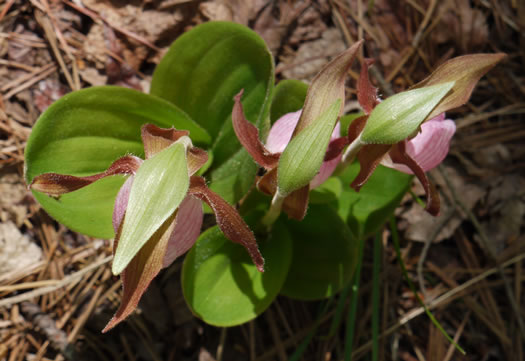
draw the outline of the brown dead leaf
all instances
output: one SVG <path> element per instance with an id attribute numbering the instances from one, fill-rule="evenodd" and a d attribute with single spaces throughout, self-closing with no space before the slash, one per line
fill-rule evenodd
<path id="1" fill-rule="evenodd" d="M 431 35 L 436 43 L 443 43 L 452 42 L 457 44 L 464 53 L 469 53 L 486 45 L 488 38 L 488 29 L 487 20 L 485 14 L 478 9 L 472 7 L 471 3 L 467 1 L 455 1 L 453 6 L 449 8 L 443 16 L 440 24 L 435 29 Z"/>
<path id="2" fill-rule="evenodd" d="M 19 175 L 12 173 L 8 173 L 0 176 L 0 194 L 2 195 L 0 198 L 0 222 L 6 222 L 11 221 L 15 222 L 17 226 L 21 226 L 23 222 L 26 218 L 28 213 L 28 209 L 23 203 L 25 196 L 26 198 L 27 192 L 24 183 Z"/>
<path id="3" fill-rule="evenodd" d="M 215 0 L 213 1 L 208 1 L 200 4 L 199 9 L 205 17 L 212 21 L 233 21 L 247 26 L 250 21 L 254 19 L 261 9 L 266 6 L 270 2 L 267 0 Z"/>
<path id="4" fill-rule="evenodd" d="M 329 29 L 324 32 L 321 39 L 304 43 L 300 46 L 294 57 L 290 57 L 283 60 L 277 70 L 281 69 L 285 78 L 293 78 L 303 80 L 311 80 L 320 69 L 334 57 L 344 51 L 346 47 L 340 32 L 336 29 Z"/>
<path id="5" fill-rule="evenodd" d="M 8 272 L 22 269 L 35 263 L 42 258 L 42 251 L 35 243 L 30 240 L 28 236 L 22 234 L 14 223 L 10 221 L 0 223 L 0 274 L 4 274 Z"/>
<path id="6" fill-rule="evenodd" d="M 436 228 L 440 226 L 451 210 L 451 206 L 442 200 L 440 216 L 435 217 L 423 211 L 419 204 L 413 204 L 410 210 L 401 216 L 407 222 L 408 226 L 406 229 L 405 236 L 409 240 L 424 242 L 430 239 L 433 234 L 435 234 Z M 486 194 L 486 190 L 480 185 L 469 183 L 462 177 L 458 173 L 453 167 L 445 167 L 449 180 L 454 187 L 457 195 L 469 210 L 472 210 L 478 201 Z M 452 217 L 440 231 L 434 242 L 439 242 L 452 236 L 456 230 L 467 216 L 458 209 Z M 452 198 L 440 173 L 436 171 L 432 173 L 437 181 L 437 185 Z"/>
<path id="7" fill-rule="evenodd" d="M 154 43 L 160 39 L 165 33 L 174 28 L 183 20 L 183 16 L 180 10 L 170 8 L 169 11 L 160 11 L 155 9 L 147 10 L 139 3 L 128 3 L 121 7 L 117 7 L 108 2 L 95 0 L 83 0 L 83 3 L 87 8 L 96 12 L 102 16 L 110 27 L 120 28 L 141 37 L 150 43 Z M 107 45 L 103 25 L 95 22 L 90 29 L 83 49 L 88 60 L 96 62 L 97 68 L 101 69 L 105 65 L 107 57 Z M 150 50 L 143 44 L 121 34 L 118 34 L 118 41 L 120 44 L 125 62 L 131 66 L 135 70 L 139 69 L 142 63 L 150 53 Z"/>

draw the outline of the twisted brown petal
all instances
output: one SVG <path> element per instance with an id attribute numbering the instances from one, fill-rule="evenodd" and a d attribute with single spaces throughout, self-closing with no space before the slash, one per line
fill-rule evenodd
<path id="1" fill-rule="evenodd" d="M 366 114 L 370 114 L 373 109 L 379 102 L 377 94 L 378 89 L 371 84 L 369 77 L 368 70 L 370 66 L 374 63 L 374 59 L 365 59 L 361 64 L 361 69 L 360 76 L 358 81 L 357 92 L 358 101 L 361 106 Z"/>
<path id="2" fill-rule="evenodd" d="M 325 155 L 324 160 L 326 162 L 334 159 L 341 154 L 345 146 L 349 145 L 348 138 L 349 137 L 341 137 L 335 139 L 330 142 Z"/>
<path id="3" fill-rule="evenodd" d="M 424 171 L 416 161 L 407 154 L 406 149 L 406 140 L 394 145 L 389 154 L 393 162 L 406 165 L 416 176 L 424 187 L 426 193 L 427 201 L 425 210 L 432 215 L 435 216 L 439 215 L 440 205 L 440 199 L 435 187 L 428 179 Z"/>
<path id="4" fill-rule="evenodd" d="M 248 226 L 241 217 L 235 208 L 230 205 L 217 194 L 209 189 L 206 185 L 204 178 L 197 176 L 191 176 L 190 181 L 189 194 L 205 202 L 211 207 L 215 214 L 218 226 L 227 238 L 236 243 L 238 243 L 245 247 L 257 268 L 260 272 L 264 272 L 264 260 L 259 251 L 255 236 Z"/>
<path id="5" fill-rule="evenodd" d="M 74 191 L 89 185 L 98 180 L 105 177 L 121 174 L 135 174 L 143 160 L 137 157 L 128 155 L 121 158 L 112 163 L 106 171 L 94 175 L 83 177 L 78 177 L 70 175 L 65 175 L 54 173 L 47 173 L 36 176 L 31 183 L 29 188 L 37 191 L 45 193 L 51 196 L 57 196 Z"/>
<path id="6" fill-rule="evenodd" d="M 377 167 L 386 153 L 391 149 L 392 145 L 374 144 L 364 145 L 357 155 L 360 165 L 360 170 L 357 176 L 351 184 L 351 186 L 357 193 L 360 189 L 366 182 Z"/>
<path id="7" fill-rule="evenodd" d="M 368 117 L 367 115 L 356 118 L 352 121 L 349 126 L 348 131 L 347 138 L 348 136 L 348 143 L 350 143 L 354 141 L 360 135 L 364 128 L 366 124 Z"/>
<path id="8" fill-rule="evenodd" d="M 279 159 L 280 154 L 276 154 L 269 152 L 259 139 L 259 132 L 257 128 L 245 118 L 241 101 L 243 90 L 241 90 L 234 98 L 235 103 L 232 114 L 232 121 L 234 130 L 240 142 L 252 157 L 256 163 L 268 170 L 276 167 Z"/>

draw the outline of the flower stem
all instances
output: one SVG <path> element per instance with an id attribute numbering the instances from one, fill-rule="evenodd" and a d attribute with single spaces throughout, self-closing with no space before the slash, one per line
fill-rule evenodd
<path id="1" fill-rule="evenodd" d="M 358 152 L 364 144 L 363 143 L 360 139 L 360 137 L 357 137 L 348 147 L 345 152 L 343 156 L 342 161 L 343 165 L 348 165 L 353 162 Z"/>
<path id="2" fill-rule="evenodd" d="M 281 212 L 282 205 L 286 196 L 280 193 L 278 188 L 272 200 L 270 208 L 264 217 L 262 218 L 261 223 L 268 228 L 270 228 L 272 224 L 276 221 Z"/>

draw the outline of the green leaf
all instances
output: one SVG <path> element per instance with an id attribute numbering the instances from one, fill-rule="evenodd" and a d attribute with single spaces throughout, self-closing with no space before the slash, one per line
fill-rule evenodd
<path id="1" fill-rule="evenodd" d="M 227 161 L 218 168 L 212 171 L 210 176 L 211 182 L 209 188 L 217 193 L 230 204 L 234 204 L 240 200 L 250 189 L 254 184 L 256 173 L 258 168 L 251 157 L 243 147 Z"/>
<path id="2" fill-rule="evenodd" d="M 367 121 L 360 138 L 365 144 L 394 144 L 409 137 L 415 133 L 421 124 L 440 101 L 454 86 L 454 81 L 441 84 L 402 92 L 388 98 L 379 104 L 374 108 Z"/>
<path id="3" fill-rule="evenodd" d="M 356 192 L 348 186 L 359 172 L 359 163 L 354 163 L 343 172 L 339 177 L 343 183 L 343 191 L 338 201 L 338 212 L 342 219 L 346 220 L 352 231 L 355 236 L 360 239 L 366 238 L 378 231 L 388 219 L 398 205 L 404 195 L 409 188 L 412 176 L 387 167 L 379 165 L 367 182 L 361 189 L 360 192 Z"/>
<path id="4" fill-rule="evenodd" d="M 309 200 L 310 203 L 313 204 L 330 203 L 336 201 L 340 196 L 342 192 L 343 187 L 342 183 L 340 179 L 336 177 L 331 177 L 321 184 L 321 185 L 310 191 Z"/>
<path id="5" fill-rule="evenodd" d="M 202 234 L 185 258 L 182 271 L 182 287 L 185 300 L 194 314 L 209 324 L 224 327 L 239 325 L 253 319 L 267 308 L 279 293 L 288 272 L 292 255 L 292 244 L 289 234 L 284 226 L 276 222 L 275 227 L 275 234 L 268 239 L 261 241 L 259 237 L 261 251 L 265 260 L 265 273 L 260 273 L 256 268 L 243 247 L 226 239 L 216 225 Z"/>
<path id="6" fill-rule="evenodd" d="M 303 107 L 308 88 L 307 84 L 301 81 L 293 79 L 287 79 L 279 81 L 274 90 L 270 111 L 270 118 L 272 123 L 274 122 L 287 113 L 298 111 Z"/>
<path id="7" fill-rule="evenodd" d="M 327 205 L 311 205 L 306 216 L 302 222 L 289 219 L 285 222 L 293 240 L 293 246 L 294 252 L 291 266 L 285 283 L 281 291 L 282 294 L 295 299 L 312 300 L 330 297 L 347 285 L 351 278 L 355 269 L 358 243 L 353 237 L 348 227 L 333 208 Z"/>
<path id="8" fill-rule="evenodd" d="M 127 154 L 132 154 L 143 157 L 144 153 L 140 133 L 141 126 L 147 122 L 163 127 L 174 127 L 178 129 L 188 129 L 194 143 L 206 144 L 210 142 L 210 136 L 185 113 L 167 101 L 131 89 L 109 86 L 90 88 L 67 94 L 49 107 L 41 116 L 36 123 L 29 138 L 25 152 L 25 178 L 28 185 L 36 175 L 51 172 L 79 176 L 84 176 L 102 172 L 108 168 L 113 161 Z M 97 182 L 85 188 L 62 196 L 57 200 L 38 192 L 33 192 L 35 197 L 52 217 L 75 231 L 95 237 L 112 238 L 114 234 L 111 217 L 115 197 L 125 178 L 118 176 L 114 176 Z"/>
<path id="9" fill-rule="evenodd" d="M 340 109 L 341 99 L 337 99 L 331 106 L 306 128 L 305 128 L 290 141 L 281 156 L 278 166 L 278 188 L 281 194 L 286 195 L 308 184 L 315 176 L 318 173 L 324 158 Z"/>
<path id="10" fill-rule="evenodd" d="M 273 58 L 263 40 L 254 32 L 248 28 L 238 24 L 226 22 L 209 22 L 200 25 L 180 36 L 172 45 L 155 70 L 151 86 L 151 93 L 159 96 L 175 104 L 186 112 L 210 133 L 215 140 L 214 148 L 215 168 L 223 163 L 240 148 L 231 125 L 231 115 L 234 102 L 233 97 L 244 88 L 243 103 L 246 118 L 261 127 L 266 119 L 268 108 L 267 103 L 273 89 L 274 77 L 274 69 Z"/>
<path id="11" fill-rule="evenodd" d="M 182 143 L 176 142 L 152 157 L 144 161 L 134 177 L 119 239 L 113 261 L 112 270 L 115 275 L 120 274 L 142 247 L 175 211 L 186 195 L 189 184 L 189 178 L 186 157 L 186 148 Z"/>

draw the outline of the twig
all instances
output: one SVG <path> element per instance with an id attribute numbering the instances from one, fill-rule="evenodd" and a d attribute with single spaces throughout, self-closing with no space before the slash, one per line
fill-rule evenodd
<path id="1" fill-rule="evenodd" d="M 216 355 L 216 361 L 222 361 L 223 352 L 224 350 L 225 340 L 226 342 L 227 329 L 228 328 L 224 327 L 221 330 L 220 337 L 219 346 L 218 344 Z"/>
<path id="2" fill-rule="evenodd" d="M 34 303 L 28 302 L 22 302 L 21 306 L 22 310 L 26 317 L 32 321 L 36 327 L 40 329 L 47 337 L 51 342 L 51 346 L 55 349 L 63 352 L 66 348 L 68 343 L 66 333 L 56 327 L 55 320 L 48 315 L 42 312 L 40 306 Z"/>
<path id="3" fill-rule="evenodd" d="M 5 16 L 13 4 L 15 0 L 8 0 L 7 2 L 2 9 L 1 13 L 0 14 L 0 21 L 2 21 L 2 20 Z"/>
<path id="4" fill-rule="evenodd" d="M 72 90 L 78 90 L 74 81 L 72 77 L 58 48 L 56 35 L 53 31 L 52 27 L 51 22 L 48 18 L 44 17 L 42 13 L 35 11 L 35 17 L 38 22 L 43 29 L 47 39 L 56 58 L 60 66 L 69 85 Z"/>
<path id="5" fill-rule="evenodd" d="M 109 262 L 114 256 L 109 256 L 101 260 L 92 264 L 73 274 L 66 277 L 57 284 L 53 286 L 42 287 L 33 291 L 0 300 L 0 307 L 10 306 L 21 302 L 29 300 L 35 297 L 41 296 L 55 291 L 79 279 L 84 275 L 94 269 Z"/>
<path id="6" fill-rule="evenodd" d="M 489 240 L 480 223 L 474 215 L 464 204 L 458 197 L 453 186 L 447 176 L 446 171 L 442 165 L 438 165 L 438 169 L 445 181 L 451 193 L 455 204 L 460 207 L 462 211 L 466 214 L 478 233 L 484 245 L 484 247 L 490 259 L 496 264 L 497 272 L 504 282 L 504 288 L 510 303 L 520 330 L 521 335 L 524 341 L 525 339 L 525 326 L 520 310 L 513 293 L 510 282 L 506 276 L 500 263 L 498 262 L 497 257 L 493 250 Z"/>
<path id="7" fill-rule="evenodd" d="M 142 37 L 141 37 L 136 34 L 116 25 L 110 23 L 106 18 L 99 14 L 91 10 L 86 7 L 79 6 L 68 0 L 62 0 L 65 4 L 71 7 L 89 17 L 96 22 L 98 21 L 102 21 L 112 28 L 121 33 L 158 52 L 161 50 L 161 49 Z"/>
<path id="8" fill-rule="evenodd" d="M 26 89 L 41 80 L 47 77 L 57 70 L 56 66 L 52 64 L 49 64 L 38 70 L 42 71 L 39 75 L 29 79 L 29 80 L 24 83 L 13 89 L 3 96 L 3 100 L 7 100 L 14 95 Z M 46 69 L 43 72 L 42 69 Z M 30 74 L 33 75 L 33 73 Z"/>
<path id="9" fill-rule="evenodd" d="M 469 309 L 465 315 L 454 336 L 454 342 L 458 342 L 460 337 L 463 332 L 465 326 L 470 316 L 472 311 Z M 448 361 L 451 359 L 454 352 L 456 350 L 453 344 L 451 344 L 448 349 L 444 359 L 443 361 Z"/>
<path id="10" fill-rule="evenodd" d="M 427 305 L 428 309 L 433 309 L 448 301 L 458 294 L 477 283 L 498 272 L 497 266 L 490 269 L 438 297 Z M 396 324 L 387 329 L 380 337 L 384 337 L 389 336 L 405 324 L 425 312 L 424 307 L 419 307 L 404 315 L 403 317 L 398 320 Z M 501 267 L 507 267 L 525 259 L 525 253 L 522 253 L 502 264 Z M 372 341 L 370 341 L 356 349 L 352 355 L 355 356 L 370 349 L 372 345 Z"/>

